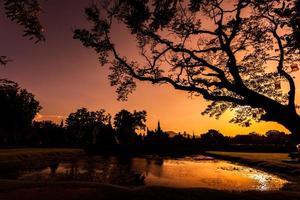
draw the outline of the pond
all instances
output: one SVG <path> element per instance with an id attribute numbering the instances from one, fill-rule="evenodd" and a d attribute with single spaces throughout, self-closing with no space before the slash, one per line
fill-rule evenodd
<path id="1" fill-rule="evenodd" d="M 262 171 L 221 160 L 217 160 L 204 156 L 196 156 L 180 158 L 166 158 L 155 156 L 138 157 L 90 156 L 85 156 L 80 158 L 64 160 L 49 163 L 48 166 L 36 167 L 33 165 L 24 169 L 19 169 L 17 172 L 11 173 L 0 174 L 0 178 L 13 179 L 31 181 L 80 181 L 113 184 L 131 187 L 135 187 L 147 185 L 150 186 L 162 186 L 184 188 L 208 188 L 222 190 L 237 190 L 241 191 L 250 190 L 258 190 L 262 191 L 275 190 L 279 190 L 288 182 L 276 176 Z"/>

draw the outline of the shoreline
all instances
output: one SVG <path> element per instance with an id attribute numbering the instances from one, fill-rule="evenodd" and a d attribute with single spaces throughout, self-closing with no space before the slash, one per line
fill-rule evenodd
<path id="1" fill-rule="evenodd" d="M 274 155 L 279 153 L 258 153 L 238 152 L 234 152 L 214 151 L 208 151 L 203 153 L 203 155 L 211 157 L 218 159 L 227 161 L 250 167 L 275 175 L 279 177 L 287 180 L 292 183 L 300 184 L 300 163 L 294 164 L 282 162 L 277 162 L 255 158 L 255 155 L 263 154 L 266 155 L 274 154 Z M 249 155 L 253 155 L 253 158 L 249 157 L 246 156 Z"/>

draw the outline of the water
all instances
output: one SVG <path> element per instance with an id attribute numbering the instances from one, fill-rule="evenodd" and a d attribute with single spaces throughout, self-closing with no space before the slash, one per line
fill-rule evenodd
<path id="1" fill-rule="evenodd" d="M 156 186 L 163 186 L 183 188 L 207 188 L 223 190 L 237 190 L 241 191 L 250 190 L 257 190 L 264 191 L 281 189 L 287 181 L 275 176 L 262 171 L 220 160 L 216 160 L 203 156 L 186 157 L 177 159 L 171 158 L 151 157 L 135 158 L 106 157 L 96 156 L 94 157 L 85 157 L 57 162 L 53 162 L 47 166 L 35 168 L 33 164 L 25 169 L 20 169 L 15 173 L 5 174 L 6 178 L 35 181 L 85 181 L 92 182 L 113 184 L 132 187 L 147 185 Z"/>

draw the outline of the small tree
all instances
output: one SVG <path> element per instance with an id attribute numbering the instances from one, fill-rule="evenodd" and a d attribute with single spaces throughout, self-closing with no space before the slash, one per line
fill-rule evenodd
<path id="1" fill-rule="evenodd" d="M 117 91 L 120 100 L 126 100 L 128 94 L 136 88 L 135 80 L 148 81 L 154 84 L 171 84 L 175 89 L 187 91 L 193 95 L 201 95 L 212 103 L 203 114 L 208 114 L 217 118 L 227 110 L 237 111 L 235 117 L 230 121 L 243 126 L 250 126 L 252 120 L 261 121 L 259 120 L 278 122 L 299 137 L 300 132 L 300 117 L 297 113 L 295 101 L 296 88 L 292 72 L 298 70 L 300 56 L 288 44 L 292 31 L 290 22 L 294 12 L 288 12 L 295 6 L 294 1 L 272 0 L 236 0 L 232 1 L 214 0 L 188 0 L 184 1 L 174 0 L 114 0 L 100 11 L 98 6 L 92 6 L 86 9 L 87 18 L 92 24 L 92 29 L 75 29 L 74 38 L 80 39 L 84 46 L 95 49 L 102 65 L 109 64 L 111 72 L 109 77 L 112 85 L 117 87 Z M 111 28 L 117 22 L 125 25 L 127 29 L 136 40 L 140 55 L 144 58 L 144 62 L 137 62 L 129 59 L 119 53 L 117 46 L 113 41 L 111 35 Z M 287 87 L 283 87 L 284 83 Z"/>
<path id="2" fill-rule="evenodd" d="M 70 114 L 66 120 L 66 126 L 68 133 L 68 137 L 71 143 L 77 145 L 88 145 L 92 144 L 93 138 L 93 130 L 95 127 L 99 127 L 99 129 L 103 129 L 103 127 L 108 126 L 110 122 L 111 117 L 110 114 L 106 114 L 105 110 L 103 109 L 98 110 L 100 111 L 89 111 L 85 108 L 80 108 L 82 109 L 79 109 L 75 112 Z"/>
<path id="3" fill-rule="evenodd" d="M 134 142 L 136 137 L 137 136 L 135 130 L 140 129 L 144 130 L 146 126 L 145 124 L 146 120 L 146 111 L 135 111 L 132 113 L 128 111 L 123 109 L 115 115 L 114 120 L 114 125 L 119 137 L 122 143 L 129 144 Z"/>
<path id="4" fill-rule="evenodd" d="M 28 128 L 32 125 L 32 121 L 37 113 L 41 110 L 41 106 L 40 106 L 38 101 L 34 97 L 34 95 L 30 93 L 25 89 L 20 88 L 18 84 L 12 81 L 4 79 L 0 79 L 0 111 L 1 109 L 0 116 L 0 143 L 5 144 L 16 144 L 21 142 L 25 135 L 22 135 L 22 131 L 27 128 Z"/>
<path id="5" fill-rule="evenodd" d="M 288 143 L 290 139 L 289 135 L 288 135 L 283 132 L 276 130 L 270 130 L 268 131 L 267 131 L 265 135 L 266 135 L 267 138 L 266 139 L 268 143 L 275 144 L 283 144 Z"/>
<path id="6" fill-rule="evenodd" d="M 63 126 L 53 123 L 55 122 L 49 121 L 40 121 L 38 122 L 34 122 L 33 124 L 33 128 L 34 134 L 32 138 L 28 138 L 32 141 L 28 141 L 35 145 L 48 146 L 59 146 L 66 145 L 66 141 L 65 130 Z"/>
<path id="7" fill-rule="evenodd" d="M 224 145 L 228 142 L 225 136 L 218 131 L 218 130 L 211 129 L 206 133 L 201 135 L 200 140 L 201 138 L 201 142 L 205 145 L 214 146 L 220 146 Z"/>

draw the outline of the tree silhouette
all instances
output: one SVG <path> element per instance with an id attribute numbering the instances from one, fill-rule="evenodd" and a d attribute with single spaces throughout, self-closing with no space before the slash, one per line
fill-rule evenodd
<path id="1" fill-rule="evenodd" d="M 281 132 L 277 130 L 270 130 L 268 131 L 267 131 L 265 135 L 266 135 L 268 143 L 275 144 L 284 144 L 288 142 L 289 138 L 290 137 L 283 132 Z"/>
<path id="2" fill-rule="evenodd" d="M 203 143 L 203 144 L 207 145 L 216 146 L 218 146 L 216 147 L 224 145 L 229 142 L 228 141 L 226 137 L 217 130 L 210 129 L 212 130 L 210 130 L 206 133 L 201 135 L 201 140 Z"/>
<path id="3" fill-rule="evenodd" d="M 250 126 L 253 120 L 273 121 L 282 124 L 294 134 L 300 135 L 300 117 L 296 111 L 295 99 L 296 89 L 293 77 L 291 73 L 298 70 L 299 55 L 290 49 L 287 39 L 292 31 L 285 27 L 290 24 L 291 17 L 282 15 L 284 9 L 293 6 L 293 1 L 266 0 L 262 1 L 250 0 L 238 0 L 227 2 L 220 0 L 185 1 L 171 0 L 151 0 L 147 1 L 135 0 L 114 0 L 108 5 L 100 8 L 94 5 L 85 10 L 88 19 L 92 24 L 92 29 L 78 29 L 74 31 L 74 38 L 80 40 L 84 46 L 93 48 L 99 56 L 101 65 L 109 64 L 111 72 L 109 76 L 112 85 L 117 87 L 117 91 L 120 100 L 126 100 L 128 95 L 136 88 L 135 80 L 148 81 L 154 84 L 171 84 L 175 89 L 187 91 L 193 95 L 200 95 L 213 103 L 202 113 L 217 117 L 217 118 L 227 110 L 235 110 L 237 115 L 230 121 L 243 126 Z M 140 55 L 144 58 L 144 62 L 136 62 L 120 54 L 110 35 L 113 23 L 121 23 L 125 25 L 137 42 Z"/>
<path id="4" fill-rule="evenodd" d="M 25 89 L 21 89 L 17 83 L 4 79 L 0 79 L 0 111 L 1 109 L 0 116 L 0 143 L 4 144 L 8 144 L 12 145 L 21 142 L 25 135 L 21 135 L 23 130 L 30 127 L 35 116 L 39 112 L 41 108 L 38 101 L 34 97 L 34 95 L 30 93 Z"/>
<path id="5" fill-rule="evenodd" d="M 62 125 L 55 124 L 54 122 L 50 121 L 41 121 L 37 122 L 34 122 L 33 125 L 34 135 L 32 139 L 31 137 L 29 143 L 35 143 L 42 146 L 61 146 L 66 145 L 65 129 L 64 129 Z"/>
<path id="6" fill-rule="evenodd" d="M 300 0 L 295 0 L 294 4 L 288 4 L 288 6 L 282 6 L 279 10 L 278 8 L 277 13 L 281 16 L 286 18 L 290 18 L 289 24 L 282 24 L 285 25 L 289 26 L 292 28 L 292 32 L 290 34 L 286 35 L 287 45 L 288 46 L 290 47 L 290 51 L 294 51 L 295 53 L 299 53 L 300 47 Z"/>
<path id="7" fill-rule="evenodd" d="M 259 133 L 253 132 L 251 133 L 250 133 L 246 135 L 236 135 L 234 138 L 234 142 L 238 144 L 263 144 L 265 142 L 265 138 L 264 137 L 266 136 L 261 135 L 257 134 Z"/>
<path id="8" fill-rule="evenodd" d="M 294 37 L 296 41 L 296 44 L 295 45 L 298 49 L 299 51 L 300 47 L 300 0 L 297 0 L 295 6 L 296 13 L 294 17 L 292 22 L 295 22 L 293 23 L 292 24 L 294 33 Z"/>
<path id="9" fill-rule="evenodd" d="M 114 120 L 114 125 L 120 139 L 124 144 L 131 144 L 135 142 L 136 136 L 137 136 L 135 130 L 140 129 L 144 130 L 146 126 L 145 124 L 146 120 L 146 111 L 135 111 L 132 113 L 128 111 L 123 109 L 115 115 Z"/>
<path id="10" fill-rule="evenodd" d="M 66 126 L 68 133 L 68 137 L 71 143 L 77 145 L 88 145 L 92 144 L 93 140 L 93 129 L 98 126 L 101 130 L 104 127 L 109 125 L 111 116 L 109 115 L 111 114 L 106 114 L 105 110 L 103 109 L 98 110 L 100 111 L 89 111 L 85 108 L 82 108 L 73 113 L 70 113 L 67 119 L 66 120 Z"/>
<path id="11" fill-rule="evenodd" d="M 41 12 L 40 0 L 4 0 L 3 3 L 6 17 L 12 21 L 23 27 L 23 37 L 27 37 L 31 40 L 35 39 L 36 41 L 35 42 L 45 41 L 45 37 L 43 33 L 44 29 L 40 22 L 39 17 L 39 15 Z M 12 61 L 6 56 L 0 56 L 0 65 L 5 65 L 10 61 Z"/>

